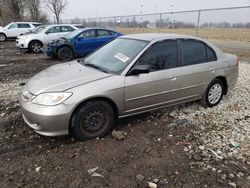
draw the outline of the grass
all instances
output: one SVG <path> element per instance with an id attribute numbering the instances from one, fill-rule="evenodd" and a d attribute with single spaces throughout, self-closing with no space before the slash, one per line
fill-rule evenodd
<path id="1" fill-rule="evenodd" d="M 211 40 L 216 40 L 233 41 L 250 42 L 250 29 L 236 29 L 228 28 L 230 29 L 213 28 L 205 29 L 201 28 L 198 32 L 198 36 L 204 38 Z M 157 32 L 166 33 L 186 34 L 188 35 L 196 35 L 196 28 L 186 29 L 163 29 L 145 28 L 117 28 L 116 27 L 117 31 L 127 34 L 140 33 L 159 33 Z"/>

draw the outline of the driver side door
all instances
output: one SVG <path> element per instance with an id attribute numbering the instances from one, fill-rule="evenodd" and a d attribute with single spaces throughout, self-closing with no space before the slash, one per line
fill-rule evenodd
<path id="1" fill-rule="evenodd" d="M 49 43 L 53 41 L 51 40 L 56 40 L 60 38 L 60 33 L 61 31 L 60 26 L 56 26 L 49 28 L 45 33 L 46 37 L 45 35 L 44 40 L 45 43 Z"/>
<path id="2" fill-rule="evenodd" d="M 178 55 L 178 45 L 176 40 L 166 40 L 154 44 L 143 54 L 135 64 L 134 67 L 138 65 L 150 65 L 151 68 L 150 73 L 130 76 L 125 76 L 125 113 L 134 113 L 144 111 L 162 106 L 165 106 L 174 103 L 178 101 L 179 91 L 180 84 L 178 76 L 179 74 L 177 65 L 179 60 Z"/>
<path id="3" fill-rule="evenodd" d="M 78 56 L 84 56 L 90 53 L 96 49 L 98 45 L 96 41 L 96 31 L 95 29 L 91 29 L 83 32 L 81 34 L 76 37 L 75 42 L 75 49 Z"/>

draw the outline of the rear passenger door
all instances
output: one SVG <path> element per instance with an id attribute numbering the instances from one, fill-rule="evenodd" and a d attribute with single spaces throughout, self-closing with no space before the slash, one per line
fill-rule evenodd
<path id="1" fill-rule="evenodd" d="M 18 35 L 23 34 L 31 31 L 32 29 L 30 25 L 31 24 L 25 23 L 18 23 L 18 29 L 17 36 L 20 36 Z"/>
<path id="2" fill-rule="evenodd" d="M 188 39 L 183 39 L 179 41 L 181 45 L 181 54 L 182 54 L 180 66 L 181 75 L 179 76 L 181 87 L 181 97 L 189 99 L 194 99 L 199 98 L 203 95 L 207 85 L 215 76 L 214 72 L 215 72 L 214 68 L 217 62 L 217 58 L 215 52 L 208 45 L 203 42 L 198 40 Z"/>

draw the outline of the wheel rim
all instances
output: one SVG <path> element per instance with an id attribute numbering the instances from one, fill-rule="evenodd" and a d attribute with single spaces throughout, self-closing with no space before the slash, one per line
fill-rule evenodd
<path id="1" fill-rule="evenodd" d="M 33 43 L 35 44 L 32 44 L 32 48 L 33 52 L 37 52 L 36 53 L 41 51 L 41 44 L 37 43 Z"/>
<path id="2" fill-rule="evenodd" d="M 86 134 L 90 136 L 96 136 L 98 135 L 104 130 L 108 123 L 108 116 L 106 112 L 103 109 L 99 108 L 94 108 L 90 110 L 82 116 L 81 127 L 82 130 L 84 134 Z"/>
<path id="3" fill-rule="evenodd" d="M 222 90 L 223 90 L 221 85 L 219 84 L 214 84 L 210 89 L 208 95 L 208 97 L 209 103 L 214 104 L 216 104 L 220 99 L 222 95 Z"/>
<path id="4" fill-rule="evenodd" d="M 65 60 L 69 60 L 71 57 L 70 49 L 65 48 L 61 50 L 60 53 L 61 58 Z"/>
<path id="5" fill-rule="evenodd" d="M 2 33 L 0 36 L 0 41 L 5 41 L 5 37 L 6 38 Z"/>

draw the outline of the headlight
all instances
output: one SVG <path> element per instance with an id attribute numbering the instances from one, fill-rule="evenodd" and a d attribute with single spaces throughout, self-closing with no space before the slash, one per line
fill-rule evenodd
<path id="1" fill-rule="evenodd" d="M 67 99 L 73 94 L 71 93 L 43 93 L 34 98 L 32 102 L 36 104 L 48 106 L 52 106 L 57 105 L 63 102 Z"/>

